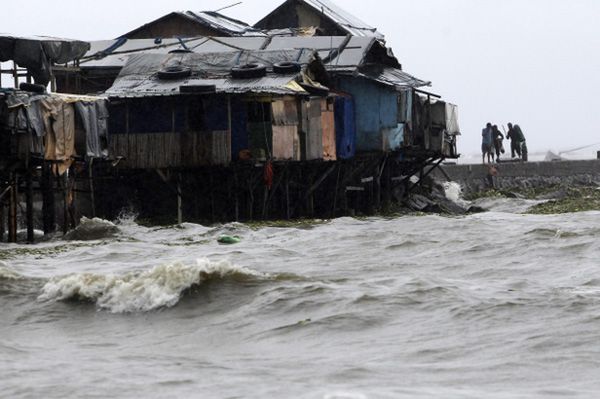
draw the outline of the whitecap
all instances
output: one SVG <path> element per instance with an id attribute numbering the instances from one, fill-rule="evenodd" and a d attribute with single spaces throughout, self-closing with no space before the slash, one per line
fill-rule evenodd
<path id="1" fill-rule="evenodd" d="M 117 235 L 120 231 L 118 227 L 113 223 L 109 221 L 97 218 L 90 219 L 83 217 L 80 222 L 79 226 L 65 235 L 64 240 L 85 241 L 98 240 L 106 238 L 111 238 Z"/>
<path id="2" fill-rule="evenodd" d="M 8 266 L 5 262 L 0 261 L 0 280 L 19 280 L 23 278 L 22 276 L 13 269 Z"/>
<path id="3" fill-rule="evenodd" d="M 107 275 L 87 273 L 49 279 L 43 288 L 39 300 L 46 301 L 81 300 L 94 302 L 101 309 L 116 313 L 122 313 L 145 312 L 161 308 L 168 308 L 176 305 L 185 291 L 208 280 L 215 279 L 223 279 L 246 280 L 256 278 L 268 278 L 268 275 L 247 268 L 235 266 L 226 261 L 212 262 L 207 259 L 200 259 L 193 265 L 187 265 L 180 263 L 168 264 L 155 267 L 147 271 L 122 275 Z"/>

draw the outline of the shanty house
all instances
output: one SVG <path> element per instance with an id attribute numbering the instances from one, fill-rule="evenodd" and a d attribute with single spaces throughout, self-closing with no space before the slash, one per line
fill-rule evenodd
<path id="1" fill-rule="evenodd" d="M 328 89 L 316 82 L 324 70 L 318 59 L 312 53 L 301 50 L 279 50 L 275 51 L 235 51 L 212 53 L 177 52 L 169 54 L 139 54 L 131 56 L 115 83 L 106 93 L 111 99 L 110 116 L 111 154 L 123 158 L 121 167 L 137 169 L 162 168 L 185 168 L 209 165 L 227 165 L 233 160 L 268 159 L 281 160 L 324 159 L 321 104 L 326 101 Z M 332 129 L 328 132 L 333 136 L 336 132 Z M 333 160 L 336 154 L 328 154 Z"/>

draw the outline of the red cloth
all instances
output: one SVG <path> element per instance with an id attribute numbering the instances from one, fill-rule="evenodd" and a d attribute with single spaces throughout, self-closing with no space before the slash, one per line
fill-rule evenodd
<path id="1" fill-rule="evenodd" d="M 272 163 L 270 160 L 266 162 L 264 169 L 264 181 L 266 188 L 267 186 L 270 191 L 272 189 L 273 183 L 273 177 L 274 175 Z"/>

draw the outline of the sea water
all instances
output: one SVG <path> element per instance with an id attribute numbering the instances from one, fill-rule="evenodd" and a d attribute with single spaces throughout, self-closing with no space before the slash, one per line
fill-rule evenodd
<path id="1" fill-rule="evenodd" d="M 33 246 L 0 244 L 0 398 L 153 398 L 176 397 L 221 398 L 496 398 L 597 397 L 600 393 L 600 212 L 542 216 L 521 213 L 534 203 L 515 199 L 482 200 L 491 212 L 460 217 L 426 216 L 357 219 L 347 218 L 280 227 L 234 224 L 207 227 L 193 224 L 163 228 L 142 227 L 132 219 L 115 222 L 88 220 L 66 239 L 57 237 Z M 240 244 L 220 245 L 216 240 L 223 234 L 240 236 Z"/>

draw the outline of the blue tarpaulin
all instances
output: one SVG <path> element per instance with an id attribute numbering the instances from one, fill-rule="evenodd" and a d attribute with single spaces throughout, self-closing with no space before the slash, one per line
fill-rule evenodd
<path id="1" fill-rule="evenodd" d="M 356 134 L 356 126 L 354 101 L 351 96 L 337 96 L 335 102 L 335 111 L 336 149 L 338 159 L 348 159 L 354 157 L 356 150 L 355 146 Z"/>
<path id="2" fill-rule="evenodd" d="M 379 151 L 383 150 L 385 146 L 384 139 L 384 130 L 391 129 L 396 129 L 398 125 L 398 92 L 387 87 L 372 82 L 365 79 L 359 79 L 347 78 L 340 81 L 341 88 L 352 95 L 355 100 L 355 108 L 357 125 L 356 128 L 356 152 Z"/>

